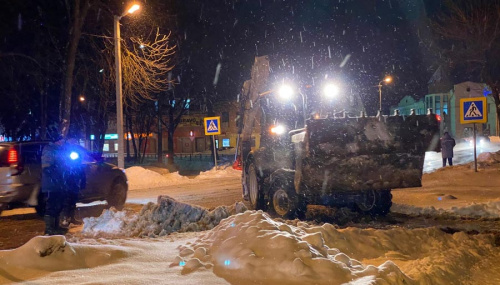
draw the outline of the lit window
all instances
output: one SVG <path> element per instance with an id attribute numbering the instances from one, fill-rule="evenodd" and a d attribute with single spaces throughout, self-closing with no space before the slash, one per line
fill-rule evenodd
<path id="1" fill-rule="evenodd" d="M 106 142 L 103 146 L 103 151 L 108 152 L 109 150 L 109 144 L 107 143 Z"/>

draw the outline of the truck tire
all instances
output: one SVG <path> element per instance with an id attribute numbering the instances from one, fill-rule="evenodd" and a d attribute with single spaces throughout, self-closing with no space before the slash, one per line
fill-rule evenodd
<path id="1" fill-rule="evenodd" d="M 127 195 L 127 185 L 125 181 L 121 178 L 116 178 L 113 182 L 110 189 L 109 194 L 108 192 L 107 202 L 110 207 L 114 207 L 118 210 L 122 210 L 126 201 Z"/>
<path id="2" fill-rule="evenodd" d="M 357 209 L 361 212 L 373 216 L 384 216 L 388 214 L 392 205 L 392 197 L 391 190 L 369 190 L 364 192 L 356 202 Z"/>
<path id="3" fill-rule="evenodd" d="M 248 167 L 246 179 L 246 183 L 248 190 L 248 197 L 249 205 L 251 210 L 265 210 L 265 204 L 264 197 L 262 189 L 262 180 L 259 176 L 255 167 L 253 161 Z"/>
<path id="4" fill-rule="evenodd" d="M 274 213 L 279 217 L 286 219 L 293 219 L 297 218 L 302 219 L 305 217 L 307 206 L 303 199 L 297 195 L 294 189 L 293 181 L 286 182 L 286 181 L 279 180 L 275 182 L 271 188 L 271 205 Z"/>

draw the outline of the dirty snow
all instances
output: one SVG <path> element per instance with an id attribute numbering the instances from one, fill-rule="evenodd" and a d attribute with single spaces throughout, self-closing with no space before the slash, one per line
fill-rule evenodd
<path id="1" fill-rule="evenodd" d="M 396 228 L 385 230 L 351 228 L 339 229 L 332 225 L 312 226 L 302 222 L 277 222 L 261 211 L 247 211 L 222 220 L 218 226 L 206 232 L 173 234 L 157 238 L 129 239 L 82 239 L 78 244 L 67 242 L 63 236 L 36 237 L 22 247 L 12 250 L 0 251 L 0 284 L 29 280 L 37 284 L 243 284 L 431 284 L 475 284 L 488 285 L 499 284 L 500 278 L 497 261 L 500 256 L 500 249 L 494 235 L 486 234 L 468 235 L 462 232 L 450 234 L 435 228 L 412 229 Z"/>
<path id="2" fill-rule="evenodd" d="M 401 213 L 403 214 L 415 216 L 421 215 L 436 216 L 466 217 L 469 218 L 488 218 L 493 219 L 500 218 L 500 201 L 490 201 L 492 202 L 473 204 L 467 206 L 459 207 L 453 207 L 450 209 L 436 208 L 432 206 L 430 207 L 418 207 L 409 205 L 397 204 L 393 204 L 391 208 L 391 212 Z"/>
<path id="3" fill-rule="evenodd" d="M 68 242 L 63 236 L 37 237 L 17 249 L 0 251 L 0 284 L 27 281 L 38 284 L 274 284 L 474 284 L 488 285 L 500 284 L 498 237 L 492 234 L 447 233 L 435 227 L 411 229 L 397 227 L 385 230 L 352 228 L 340 229 L 330 224 L 315 226 L 296 221 L 280 222 L 259 211 L 245 211 L 244 206 L 237 204 L 230 207 L 221 207 L 210 211 L 200 207 L 179 203 L 168 197 L 160 197 L 157 204 L 147 204 L 139 214 L 129 211 L 106 210 L 101 217 L 86 219 L 82 237 L 73 240 L 79 243 Z M 500 200 L 491 199 L 497 196 L 498 167 L 500 152 L 481 155 L 477 158 L 482 167 L 491 167 L 474 174 L 468 166 L 456 166 L 438 170 L 426 175 L 423 181 L 429 189 L 404 189 L 395 195 L 414 191 L 418 200 L 433 199 L 434 203 L 457 202 L 480 195 L 483 202 L 456 207 L 440 207 L 430 204 L 420 207 L 406 203 L 395 203 L 391 210 L 412 215 L 452 215 L 464 217 L 500 218 Z M 156 175 L 139 168 L 130 170 L 130 177 L 140 178 L 151 182 Z M 181 183 L 199 182 L 216 174 L 206 173 L 200 176 Z M 228 169 L 226 173 L 220 172 L 221 177 L 235 178 L 241 174 Z M 436 181 L 445 179 L 451 186 L 435 189 Z M 469 185 L 476 187 L 474 192 L 467 188 L 455 189 L 454 183 Z M 165 175 L 158 174 L 160 178 L 148 185 L 158 185 L 165 182 Z M 200 233 L 190 231 L 205 231 Z"/>
<path id="4" fill-rule="evenodd" d="M 197 206 L 179 202 L 174 199 L 167 196 L 160 196 L 156 203 L 149 203 L 144 206 L 138 215 L 130 211 L 116 211 L 114 208 L 104 211 L 100 217 L 85 218 L 82 234 L 88 236 L 122 237 L 163 236 L 175 232 L 187 232 L 208 230 L 218 225 L 221 220 L 235 214 L 243 212 L 247 209 L 243 203 L 237 203 L 232 206 L 220 206 L 210 211 L 204 208 Z"/>
<path id="5" fill-rule="evenodd" d="M 436 228 L 416 229 L 411 230 L 398 228 L 388 230 L 360 229 L 356 228 L 338 229 L 331 225 L 313 226 L 300 222 L 295 226 L 275 221 L 263 212 L 247 211 L 224 220 L 216 228 L 203 234 L 194 242 L 180 248 L 179 253 L 171 266 L 178 266 L 183 274 L 212 267 L 213 273 L 233 284 L 462 284 L 481 272 L 481 263 L 488 259 L 499 258 L 500 251 L 492 235 L 482 235 L 470 236 L 463 233 L 448 234 Z M 491 280 L 498 280 L 499 273 Z"/>

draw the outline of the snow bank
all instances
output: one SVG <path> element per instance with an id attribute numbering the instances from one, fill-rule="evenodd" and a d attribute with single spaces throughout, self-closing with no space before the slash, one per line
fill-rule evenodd
<path id="1" fill-rule="evenodd" d="M 181 266 L 181 274 L 187 274 L 196 271 L 212 268 L 215 274 L 233 284 L 452 284 L 461 284 L 470 277 L 472 267 L 480 263 L 483 257 L 498 254 L 493 235 L 469 236 L 463 233 L 447 234 L 436 228 L 418 229 L 413 230 L 398 228 L 388 230 L 360 229 L 354 228 L 338 229 L 329 224 L 313 227 L 301 222 L 294 226 L 274 221 L 266 213 L 247 211 L 224 220 L 214 229 L 204 234 L 194 242 L 179 248 L 179 255 L 170 266 Z M 391 259 L 396 261 L 400 266 L 396 265 Z M 368 263 L 381 265 L 365 265 Z"/>
<path id="2" fill-rule="evenodd" d="M 417 215 L 440 216 L 464 217 L 477 218 L 489 218 L 493 219 L 500 218 L 500 201 L 492 201 L 490 202 L 473 204 L 461 207 L 453 207 L 449 209 L 436 208 L 432 206 L 430 207 L 418 207 L 409 205 L 401 204 L 393 204 L 391 208 L 391 212 L 399 213 L 409 215 L 417 216 Z"/>
<path id="3" fill-rule="evenodd" d="M 128 181 L 129 190 L 160 187 L 165 186 L 173 185 L 188 181 L 189 179 L 188 177 L 179 175 L 179 172 L 170 173 L 162 175 L 154 171 L 148 170 L 138 166 L 133 166 L 125 170 Z"/>
<path id="4" fill-rule="evenodd" d="M 49 272 L 78 269 L 91 268 L 103 265 L 117 262 L 121 259 L 131 255 L 133 253 L 123 247 L 103 245 L 97 246 L 80 245 L 68 243 L 64 236 L 38 236 L 33 238 L 25 244 L 17 249 L 6 251 L 0 251 L 0 267 L 1 271 L 8 272 L 10 276 L 20 276 L 27 278 L 35 276 L 42 272 Z"/>
<path id="5" fill-rule="evenodd" d="M 210 170 L 201 173 L 194 178 L 190 179 L 189 177 L 181 175 L 177 172 L 163 174 L 137 166 L 133 166 L 125 170 L 129 186 L 129 190 L 152 188 L 175 185 L 186 183 L 196 183 L 200 180 L 204 180 L 208 179 L 233 177 L 237 178 L 241 177 L 241 171 L 235 170 L 231 167 L 215 170 L 214 168 Z"/>
<path id="6" fill-rule="evenodd" d="M 495 163 L 500 163 L 500 151 L 496 152 L 490 152 L 480 153 L 477 158 L 478 162 L 488 165 L 497 164 Z"/>
<path id="7" fill-rule="evenodd" d="M 114 208 L 104 211 L 100 217 L 85 218 L 82 234 L 86 236 L 124 236 L 128 237 L 139 236 L 162 236 L 167 235 L 173 232 L 184 232 L 208 230 L 218 225 L 221 220 L 231 215 L 247 210 L 243 203 L 237 203 L 232 206 L 220 206 L 211 211 L 204 208 L 179 202 L 172 198 L 167 196 L 159 196 L 157 204 L 151 203 L 146 204 L 141 210 L 139 214 L 136 214 L 131 211 L 116 211 Z"/>
<path id="8" fill-rule="evenodd" d="M 225 168 L 216 170 L 213 168 L 210 170 L 203 172 L 202 172 L 197 176 L 193 179 L 199 179 L 204 180 L 202 179 L 218 178 L 237 177 L 241 177 L 242 173 L 240 170 L 236 170 L 234 169 L 230 166 L 226 166 Z"/>

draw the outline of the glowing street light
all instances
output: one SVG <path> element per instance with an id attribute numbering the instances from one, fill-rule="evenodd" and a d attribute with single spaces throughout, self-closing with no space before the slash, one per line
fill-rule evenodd
<path id="1" fill-rule="evenodd" d="M 118 167 L 124 169 L 124 136 L 123 125 L 122 86 L 121 58 L 120 39 L 120 19 L 129 14 L 136 12 L 140 7 L 138 4 L 134 4 L 124 13 L 120 16 L 114 16 L 114 33 L 115 55 L 116 84 L 116 97 L 117 119 L 118 146 Z"/>
<path id="2" fill-rule="evenodd" d="M 385 82 L 386 84 L 391 83 L 393 78 L 391 76 L 387 76 L 382 80 L 380 81 L 378 85 L 379 89 L 379 108 L 380 114 L 382 111 L 382 91 L 381 93 L 382 87 L 382 83 Z"/>
<path id="3" fill-rule="evenodd" d="M 131 14 L 140 9 L 140 5 L 136 4 L 134 4 L 128 9 L 127 13 L 130 14 Z"/>
<path id="4" fill-rule="evenodd" d="M 79 97 L 79 99 L 82 103 L 83 102 L 85 101 L 85 97 L 83 95 Z"/>

